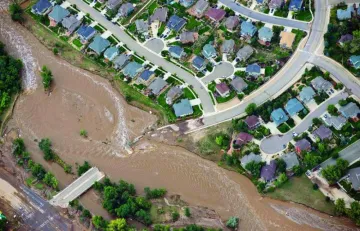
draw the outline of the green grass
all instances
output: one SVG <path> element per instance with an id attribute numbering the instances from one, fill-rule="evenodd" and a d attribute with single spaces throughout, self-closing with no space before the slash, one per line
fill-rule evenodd
<path id="1" fill-rule="evenodd" d="M 74 39 L 72 42 L 76 47 L 81 48 L 83 45 L 79 39 Z"/>
<path id="2" fill-rule="evenodd" d="M 158 99 L 157 100 L 160 106 L 164 109 L 166 114 L 170 121 L 174 122 L 177 119 L 175 113 L 174 113 L 171 105 L 166 104 L 166 95 L 170 88 L 166 90 L 166 91 L 159 95 Z"/>
<path id="3" fill-rule="evenodd" d="M 265 194 L 270 197 L 275 199 L 287 201 L 291 201 L 302 204 L 323 212 L 334 215 L 334 206 L 333 202 L 326 202 L 325 197 L 320 190 L 313 190 L 312 182 L 304 175 L 300 177 L 294 177 L 285 183 L 279 188 L 278 188 L 273 192 Z"/>
<path id="4" fill-rule="evenodd" d="M 103 27 L 99 25 L 95 25 L 94 28 L 96 30 L 101 33 L 105 32 L 105 28 L 104 30 Z"/>
<path id="5" fill-rule="evenodd" d="M 231 91 L 229 96 L 227 97 L 220 97 L 222 96 L 216 97 L 217 104 L 218 103 L 224 103 L 229 101 L 238 95 L 237 94 L 235 91 Z"/>
<path id="6" fill-rule="evenodd" d="M 184 90 L 183 88 L 183 92 L 185 97 L 186 98 L 190 100 L 198 98 L 195 96 L 194 95 L 190 90 L 189 88 L 185 88 Z"/>
<path id="7" fill-rule="evenodd" d="M 135 23 L 131 23 L 127 28 L 131 33 L 135 33 L 136 31 L 136 24 Z"/>
<path id="8" fill-rule="evenodd" d="M 278 69 L 274 66 L 266 66 L 265 69 L 265 76 L 272 76 L 276 73 L 276 69 Z"/>
<path id="9" fill-rule="evenodd" d="M 193 30 L 202 24 L 200 23 L 202 22 L 197 21 L 197 19 L 196 18 L 192 16 L 188 21 L 185 28 L 188 30 Z"/>
<path id="10" fill-rule="evenodd" d="M 165 31 L 166 27 L 165 23 L 162 23 L 158 30 L 158 35 L 160 35 Z"/>
<path id="11" fill-rule="evenodd" d="M 311 12 L 307 9 L 306 10 L 300 11 L 294 14 L 294 19 L 303 21 L 307 21 L 308 22 L 312 20 L 312 16 Z"/>
<path id="12" fill-rule="evenodd" d="M 30 177 L 25 180 L 27 186 L 30 187 L 31 187 L 31 186 L 33 183 L 35 179 L 34 177 Z"/>
<path id="13" fill-rule="evenodd" d="M 37 189 L 40 190 L 44 189 L 44 184 L 41 183 L 37 183 L 33 186 Z"/>
<path id="14" fill-rule="evenodd" d="M 148 6 L 148 11 L 149 15 L 152 15 L 157 7 L 158 7 L 157 1 L 154 1 L 154 2 L 149 5 L 151 6 Z"/>
<path id="15" fill-rule="evenodd" d="M 202 28 L 198 31 L 199 35 L 201 35 L 210 30 L 212 28 L 208 26 Z"/>
<path id="16" fill-rule="evenodd" d="M 278 129 L 281 133 L 285 133 L 289 131 L 290 129 L 290 127 L 285 123 L 281 124 L 279 127 L 278 125 Z"/>

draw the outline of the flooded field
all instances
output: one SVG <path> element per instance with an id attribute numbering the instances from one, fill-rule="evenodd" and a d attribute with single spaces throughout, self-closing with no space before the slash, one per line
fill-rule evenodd
<path id="1" fill-rule="evenodd" d="M 132 154 L 128 154 L 124 148 L 128 142 L 141 134 L 146 128 L 155 122 L 156 118 L 148 113 L 128 105 L 112 87 L 107 80 L 72 66 L 55 56 L 24 28 L 12 22 L 5 13 L 0 14 L 0 40 L 6 44 L 8 52 L 25 61 L 24 80 L 25 92 L 20 98 L 16 106 L 13 118 L 7 127 L 18 129 L 34 159 L 52 171 L 60 181 L 61 188 L 74 180 L 67 174 L 55 164 L 50 164 L 44 161 L 35 141 L 47 136 L 53 141 L 54 149 L 61 158 L 75 167 L 75 163 L 81 163 L 86 160 L 103 171 L 114 181 L 123 179 L 134 184 L 140 192 L 145 186 L 167 188 L 170 194 L 179 194 L 183 200 L 193 205 L 206 206 L 215 210 L 225 219 L 231 216 L 240 216 L 241 230 L 311 230 L 315 229 L 330 230 L 351 230 L 355 229 L 346 221 L 328 216 L 295 204 L 276 201 L 261 197 L 252 183 L 244 176 L 222 169 L 212 162 L 203 159 L 183 149 L 146 140 L 139 141 Z M 44 93 L 38 71 L 44 64 L 53 72 L 55 84 L 50 95 Z M 82 197 L 83 204 L 96 214 L 105 214 L 96 200 L 96 195 L 91 191 Z M 78 132 L 82 129 L 86 129 L 89 135 L 88 139 L 81 138 Z"/>

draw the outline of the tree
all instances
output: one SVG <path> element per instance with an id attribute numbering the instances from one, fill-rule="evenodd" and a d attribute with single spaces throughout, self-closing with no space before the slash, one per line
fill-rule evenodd
<path id="1" fill-rule="evenodd" d="M 249 171 L 255 178 L 259 178 L 260 176 L 260 170 L 263 165 L 263 163 L 261 162 L 257 163 L 254 161 L 250 161 L 252 162 L 247 163 L 245 167 L 245 169 Z"/>
<path id="2" fill-rule="evenodd" d="M 353 40 L 351 41 L 349 45 L 350 53 L 355 53 L 359 51 L 360 47 L 359 48 L 360 40 L 360 30 L 357 30 L 352 32 L 353 36 Z"/>
<path id="3" fill-rule="evenodd" d="M 138 219 L 146 225 L 148 225 L 152 224 L 152 222 L 149 212 L 146 211 L 142 209 L 138 210 L 140 211 L 137 211 L 135 215 L 136 215 L 137 219 Z M 174 219 L 173 213 L 172 216 Z"/>
<path id="4" fill-rule="evenodd" d="M 303 159 L 303 161 L 307 169 L 311 169 L 315 167 L 316 166 L 321 163 L 321 159 L 322 160 L 320 156 L 315 155 L 308 153 L 306 153 Z"/>
<path id="5" fill-rule="evenodd" d="M 172 219 L 174 222 L 178 220 L 180 216 L 180 215 L 177 211 L 173 211 L 171 215 L 172 215 Z"/>
<path id="6" fill-rule="evenodd" d="M 185 215 L 186 217 L 190 217 L 191 215 L 190 209 L 187 207 L 185 209 Z"/>
<path id="7" fill-rule="evenodd" d="M 251 103 L 246 107 L 245 112 L 249 115 L 250 115 L 254 114 L 255 110 L 256 110 L 257 106 L 255 103 Z"/>
<path id="8" fill-rule="evenodd" d="M 339 216 L 345 215 L 346 212 L 345 203 L 344 199 L 340 198 L 341 199 L 337 199 L 335 203 L 335 213 L 338 217 Z"/>
<path id="9" fill-rule="evenodd" d="M 0 230 L 6 230 L 7 219 L 5 215 L 0 211 Z"/>
<path id="10" fill-rule="evenodd" d="M 318 150 L 322 155 L 325 151 L 325 144 L 323 143 L 318 143 Z"/>
<path id="11" fill-rule="evenodd" d="M 297 176 L 301 176 L 302 172 L 303 174 L 302 168 L 298 165 L 297 165 L 293 167 L 292 170 L 296 177 Z"/>
<path id="12" fill-rule="evenodd" d="M 58 48 L 54 47 L 56 48 L 53 48 L 53 53 L 54 55 L 58 55 L 59 51 Z"/>
<path id="13" fill-rule="evenodd" d="M 321 120 L 318 118 L 313 118 L 312 122 L 313 122 L 314 125 L 319 126 L 322 124 Z"/>
<path id="14" fill-rule="evenodd" d="M 279 158 L 277 159 L 276 160 L 276 165 L 277 169 L 276 169 L 278 173 L 282 173 L 286 172 L 286 164 L 284 160 L 280 158 Z"/>
<path id="15" fill-rule="evenodd" d="M 283 184 L 288 180 L 288 178 L 285 173 L 281 173 L 275 182 L 276 187 L 279 187 Z"/>
<path id="16" fill-rule="evenodd" d="M 51 148 L 52 144 L 49 138 L 44 138 L 43 140 L 42 138 L 38 145 L 40 149 L 43 153 L 44 155 L 44 159 L 48 161 L 53 160 L 55 159 L 55 155 Z"/>
<path id="17" fill-rule="evenodd" d="M 230 228 L 235 229 L 238 227 L 239 219 L 240 218 L 234 217 L 230 217 L 228 221 L 226 222 L 226 226 Z"/>
<path id="18" fill-rule="evenodd" d="M 125 219 L 123 218 L 118 218 L 120 219 L 116 219 L 109 222 L 111 223 L 109 223 L 107 228 L 106 231 L 127 231 L 127 224 Z"/>
<path id="19" fill-rule="evenodd" d="M 45 90 L 48 90 L 50 87 L 53 80 L 53 78 L 51 70 L 46 67 L 48 66 L 43 66 L 42 69 L 41 74 L 43 85 Z"/>
<path id="20" fill-rule="evenodd" d="M 18 3 L 12 3 L 11 5 L 10 3 L 9 10 L 10 14 L 13 21 L 22 22 L 24 21 L 23 12 L 22 8 L 21 7 Z"/>
<path id="21" fill-rule="evenodd" d="M 92 218 L 92 216 L 89 210 L 85 209 L 82 211 L 81 217 L 86 218 Z"/>
<path id="22" fill-rule="evenodd" d="M 263 193 L 266 187 L 266 183 L 262 181 L 259 181 L 256 186 L 259 193 Z"/>
<path id="23" fill-rule="evenodd" d="M 80 176 L 91 168 L 91 165 L 88 163 L 90 162 L 84 161 L 83 165 L 78 166 L 78 171 L 77 169 L 78 176 Z"/>
<path id="24" fill-rule="evenodd" d="M 13 151 L 12 151 L 15 156 L 21 156 L 25 150 L 25 146 L 24 141 L 22 138 L 17 138 L 13 141 L 13 145 L 12 147 Z"/>
<path id="25" fill-rule="evenodd" d="M 354 222 L 355 220 L 356 225 L 360 225 L 360 205 L 358 201 L 355 201 L 351 203 L 350 207 L 350 211 L 348 213 L 350 217 Z"/>
<path id="26" fill-rule="evenodd" d="M 167 192 L 167 190 L 163 188 L 156 188 L 151 190 L 149 187 L 145 187 L 144 190 L 147 199 L 154 199 L 164 197 Z"/>
<path id="27" fill-rule="evenodd" d="M 108 221 L 107 221 L 101 216 L 95 216 L 92 218 L 92 222 L 96 229 L 103 230 L 105 230 L 108 225 Z"/>
<path id="28" fill-rule="evenodd" d="M 330 115 L 336 116 L 337 115 L 337 111 L 338 111 L 336 107 L 335 106 L 335 105 L 330 104 L 329 106 L 328 104 L 327 111 L 328 111 Z"/>
<path id="29" fill-rule="evenodd" d="M 322 169 L 321 173 L 329 182 L 331 184 L 335 183 L 338 180 L 344 175 L 346 171 L 349 164 L 348 161 L 344 160 L 340 158 L 336 160 L 336 165 L 327 166 L 326 168 Z"/>
<path id="30" fill-rule="evenodd" d="M 38 180 L 42 180 L 44 177 L 46 173 L 46 172 L 42 165 L 41 165 L 37 163 L 35 163 L 31 168 L 32 175 L 38 179 Z"/>
<path id="31" fill-rule="evenodd" d="M 57 189 L 58 185 L 58 181 L 52 173 L 48 172 L 47 172 L 44 177 L 43 182 L 54 189 Z"/>

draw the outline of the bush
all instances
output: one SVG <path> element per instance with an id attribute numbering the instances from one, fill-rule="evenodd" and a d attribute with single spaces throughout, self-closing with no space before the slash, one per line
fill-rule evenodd
<path id="1" fill-rule="evenodd" d="M 239 219 L 240 218 L 234 217 L 230 217 L 228 221 L 226 222 L 226 226 L 230 228 L 235 229 L 238 227 Z"/>
<path id="2" fill-rule="evenodd" d="M 48 161 L 53 161 L 55 159 L 55 155 L 51 148 L 51 142 L 49 138 L 44 138 L 43 140 L 42 138 L 38 145 L 40 149 L 43 153 L 44 155 L 44 159 Z"/>
<path id="3" fill-rule="evenodd" d="M 86 130 L 85 129 L 81 129 L 83 130 L 80 130 L 80 136 L 84 137 L 85 139 L 88 135 L 88 134 Z"/>
<path id="4" fill-rule="evenodd" d="M 255 114 L 253 113 L 255 112 L 257 105 L 255 103 L 251 103 L 246 107 L 245 112 L 249 115 Z"/>
<path id="5" fill-rule="evenodd" d="M 144 190 L 147 199 L 153 199 L 160 198 L 164 197 L 167 192 L 167 190 L 163 188 L 153 189 L 152 190 L 148 187 L 145 187 Z"/>
<path id="6" fill-rule="evenodd" d="M 43 85 L 45 90 L 48 90 L 50 87 L 53 79 L 52 72 L 45 66 L 43 66 L 42 69 L 41 73 L 42 81 Z"/>
<path id="7" fill-rule="evenodd" d="M 77 169 L 78 176 L 80 176 L 91 168 L 91 165 L 86 161 L 84 161 L 84 164 L 79 166 L 78 167 L 78 171 Z"/>
<path id="8" fill-rule="evenodd" d="M 313 184 L 313 190 L 318 190 L 319 186 L 317 184 Z"/>
<path id="9" fill-rule="evenodd" d="M 10 4 L 9 9 L 10 14 L 13 21 L 22 22 L 24 21 L 23 12 L 23 11 L 20 5 L 16 3 L 12 3 L 14 4 Z"/>
<path id="10" fill-rule="evenodd" d="M 177 211 L 173 211 L 171 215 L 172 215 L 172 219 L 174 222 L 178 220 L 180 216 L 180 215 Z"/>
<path id="11" fill-rule="evenodd" d="M 186 217 L 190 217 L 191 215 L 190 209 L 187 207 L 185 209 L 185 215 Z"/>
<path id="12" fill-rule="evenodd" d="M 285 133 L 289 131 L 290 129 L 290 127 L 285 123 L 281 124 L 278 128 L 278 129 L 281 133 Z"/>

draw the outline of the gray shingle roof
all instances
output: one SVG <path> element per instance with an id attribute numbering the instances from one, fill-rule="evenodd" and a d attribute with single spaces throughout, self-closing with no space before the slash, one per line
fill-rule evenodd
<path id="1" fill-rule="evenodd" d="M 167 85 L 167 82 L 161 78 L 157 77 L 149 86 L 148 89 L 151 90 L 154 95 L 158 95 Z"/>
<path id="2" fill-rule="evenodd" d="M 357 191 L 360 189 L 360 167 L 355 168 L 351 169 L 350 169 L 348 173 L 349 175 L 349 179 L 351 182 L 353 189 Z"/>
<path id="3" fill-rule="evenodd" d="M 253 53 L 254 51 L 252 47 L 248 45 L 247 45 L 237 51 L 237 56 L 240 60 L 244 61 L 248 59 Z"/>
<path id="4" fill-rule="evenodd" d="M 355 103 L 351 102 L 346 105 L 342 107 L 340 107 L 339 111 L 344 117 L 349 118 L 353 118 L 358 117 L 356 116 L 360 113 L 360 109 L 359 108 Z"/>
<path id="5" fill-rule="evenodd" d="M 280 158 L 284 160 L 286 164 L 286 168 L 287 170 L 291 170 L 294 166 L 298 166 L 299 164 L 299 162 L 297 156 L 295 152 L 291 152 L 289 153 L 288 153 L 280 157 Z"/>
<path id="6" fill-rule="evenodd" d="M 262 160 L 261 156 L 260 155 L 256 155 L 253 153 L 249 153 L 251 154 L 246 155 L 243 157 L 242 157 L 240 161 L 241 161 L 241 164 L 244 168 L 246 165 L 247 164 L 253 161 L 257 163 L 261 162 Z"/>
<path id="7" fill-rule="evenodd" d="M 238 93 L 242 92 L 243 90 L 247 88 L 248 85 L 242 78 L 236 77 L 230 82 L 232 83 L 230 83 L 234 90 Z"/>

